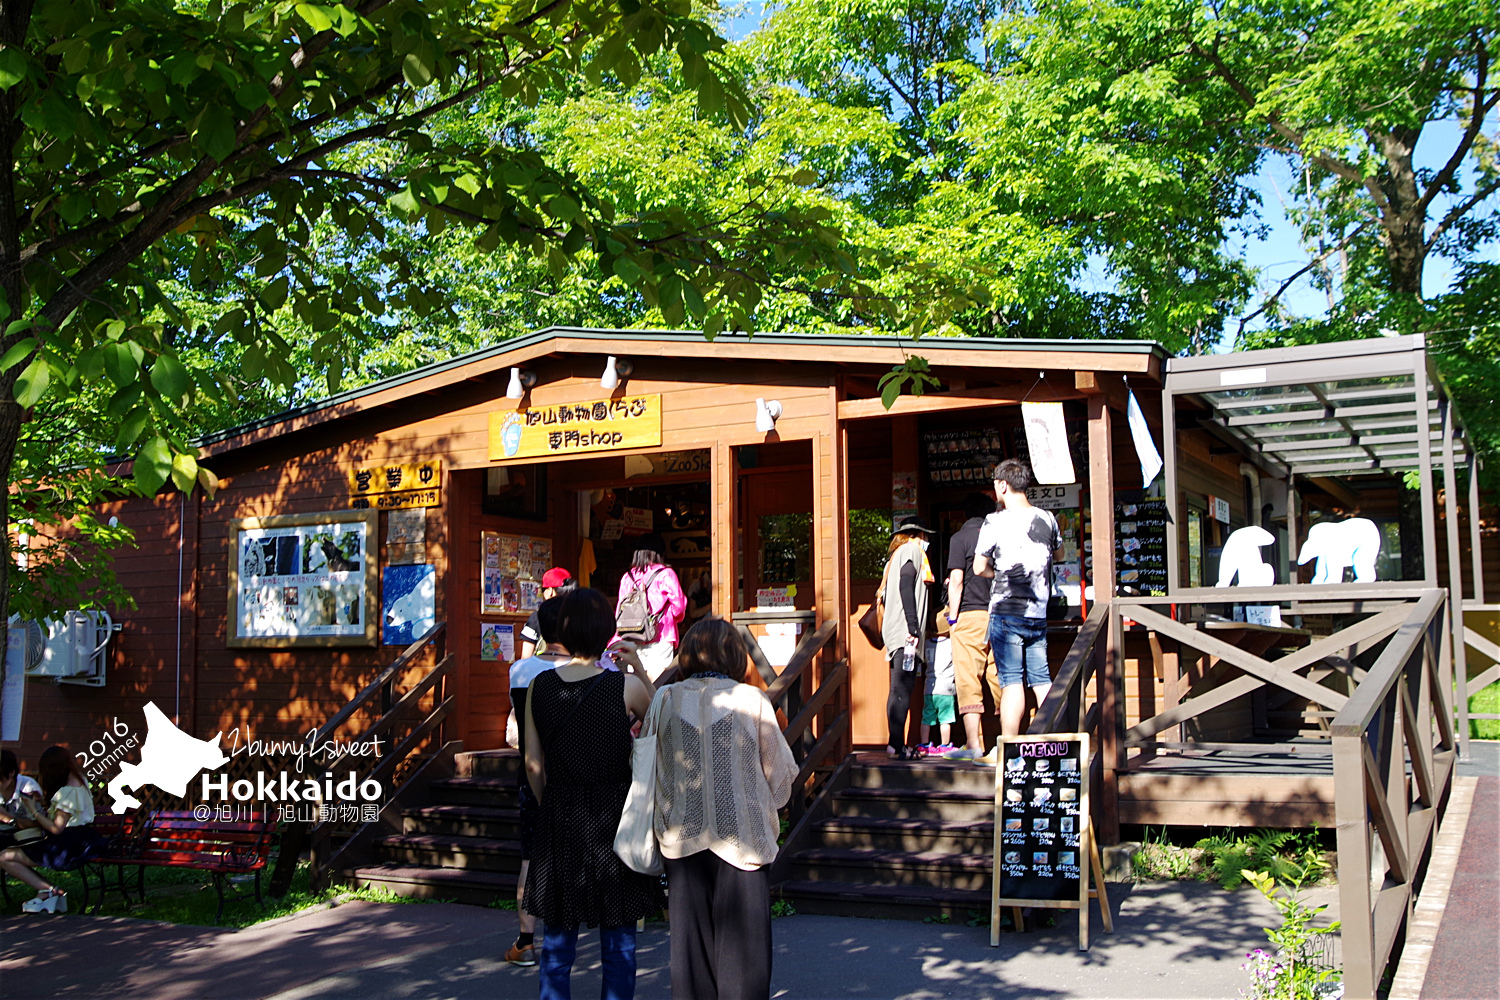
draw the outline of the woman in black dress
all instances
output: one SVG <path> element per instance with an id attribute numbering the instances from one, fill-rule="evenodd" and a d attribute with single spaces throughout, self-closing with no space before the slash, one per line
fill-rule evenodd
<path id="1" fill-rule="evenodd" d="M 616 630 L 608 599 L 594 589 L 580 589 L 562 596 L 557 639 L 574 657 L 533 679 L 526 705 L 526 772 L 540 805 L 532 857 L 524 894 L 525 908 L 543 921 L 545 928 L 539 978 L 541 1000 L 568 1000 L 579 925 L 600 927 L 604 1000 L 632 1000 L 636 978 L 635 922 L 661 908 L 663 901 L 659 878 L 634 873 L 614 854 L 613 843 L 631 780 L 631 723 L 644 717 L 654 694 L 648 680 L 636 674 L 601 670 L 596 663 Z"/>

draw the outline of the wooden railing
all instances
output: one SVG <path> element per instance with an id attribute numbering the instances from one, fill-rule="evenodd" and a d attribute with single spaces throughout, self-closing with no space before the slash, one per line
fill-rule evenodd
<path id="1" fill-rule="evenodd" d="M 1454 765 L 1453 676 L 1445 593 L 1431 590 L 1406 611 L 1404 620 L 1332 722 L 1344 994 L 1350 1000 L 1373 1000 L 1398 939 L 1412 911 L 1437 822 L 1450 790 Z"/>
<path id="2" fill-rule="evenodd" d="M 1097 722 L 1097 706 L 1092 721 L 1083 714 L 1083 705 L 1089 680 L 1098 674 L 1100 643 L 1110 619 L 1110 604 L 1106 601 L 1094 604 L 1059 669 L 1046 698 L 1036 712 L 1028 729 L 1029 734 L 1090 731 Z"/>
<path id="3" fill-rule="evenodd" d="M 1455 703 L 1460 756 L 1468 758 L 1470 720 L 1500 720 L 1500 713 L 1470 713 L 1469 698 L 1500 679 L 1500 645 L 1469 627 L 1465 619 L 1463 626 L 1464 644 L 1467 650 L 1491 661 L 1491 665 L 1474 677 L 1468 676 L 1466 656 L 1463 670 L 1455 671 L 1456 686 Z M 1468 613 L 1500 615 L 1500 605 L 1475 602 L 1466 602 L 1461 612 L 1467 620 Z"/>
<path id="4" fill-rule="evenodd" d="M 364 743 L 380 738 L 391 748 L 376 758 L 340 757 L 341 769 L 355 769 L 360 783 L 373 777 L 388 791 L 387 800 L 397 795 L 411 768 L 405 767 L 419 748 L 433 740 L 442 747 L 441 726 L 453 708 L 454 696 L 447 693 L 447 679 L 453 658 L 446 652 L 446 624 L 440 621 L 409 646 L 332 717 L 308 736 L 307 745 L 319 747 L 336 738 Z M 291 824 L 284 830 L 278 863 L 271 882 L 272 895 L 282 895 L 288 887 L 302 849 L 308 848 L 314 886 L 323 884 L 332 869 L 332 834 L 339 822 L 322 816 L 312 822 Z M 417 664 L 431 646 L 433 665 L 417 682 L 397 697 L 396 686 L 405 673 Z M 345 738 L 337 734 L 356 717 L 371 710 L 380 710 L 381 716 L 363 733 Z M 308 768 L 321 771 L 333 763 L 320 754 L 310 758 Z M 431 692 L 431 708 L 423 714 L 421 702 Z"/>
<path id="5" fill-rule="evenodd" d="M 1295 639 L 1303 649 L 1281 644 L 1277 658 L 1267 659 L 1212 633 L 1234 631 L 1236 622 L 1176 620 L 1190 608 L 1165 598 L 1119 598 L 1089 615 L 1028 732 L 1098 731 L 1099 747 L 1092 778 L 1099 783 L 1101 820 L 1118 822 L 1118 800 L 1110 797 L 1112 783 L 1161 752 L 1187 751 L 1312 754 L 1331 760 L 1333 811 L 1336 822 L 1345 996 L 1353 1000 L 1372 1000 L 1417 897 L 1435 829 L 1451 791 L 1457 743 L 1454 700 L 1467 694 L 1464 683 L 1455 684 L 1450 604 L 1445 590 L 1413 589 L 1381 593 L 1361 602 L 1340 598 L 1297 600 L 1295 614 L 1365 616 L 1325 636 L 1294 629 L 1265 629 L 1260 639 Z M 1312 731 L 1290 744 L 1209 742 L 1192 738 L 1184 723 L 1250 695 L 1288 697 L 1310 707 L 1298 713 Z M 1141 721 L 1127 728 L 1122 706 L 1125 620 L 1143 627 L 1155 662 L 1140 662 Z M 1203 658 L 1196 683 L 1178 672 L 1178 657 L 1190 650 Z M 1466 633 L 1469 647 L 1500 662 L 1500 646 Z M 1159 672 L 1168 692 L 1160 711 L 1147 689 Z M 1096 680 L 1094 704 L 1084 713 L 1089 679 Z M 1491 683 L 1497 666 L 1471 683 Z"/>

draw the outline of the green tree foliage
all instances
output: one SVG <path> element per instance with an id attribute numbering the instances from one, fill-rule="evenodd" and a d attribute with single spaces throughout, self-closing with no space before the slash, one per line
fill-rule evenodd
<path id="1" fill-rule="evenodd" d="M 343 4 L 37 0 L 0 5 L 0 125 L 11 153 L 0 165 L 0 464 L 8 482 L 52 483 L 60 466 L 42 442 L 71 420 L 68 400 L 88 406 L 99 446 L 131 456 L 138 489 L 214 487 L 190 444 L 201 411 L 239 412 L 242 393 L 283 394 L 306 379 L 337 387 L 352 349 L 382 342 L 391 303 L 420 318 L 447 308 L 442 288 L 419 281 L 399 245 L 419 233 L 434 240 L 456 230 L 479 251 L 525 254 L 559 276 L 577 256 L 674 321 L 700 323 L 706 331 L 749 326 L 769 267 L 792 268 L 807 282 L 866 295 L 825 208 L 788 203 L 779 195 L 794 179 L 769 175 L 727 215 L 709 216 L 677 203 L 622 210 L 520 133 L 451 128 L 439 141 L 429 126 L 439 117 L 459 118 L 486 100 L 525 110 L 552 94 L 610 79 L 631 87 L 654 60 L 677 74 L 698 115 L 743 128 L 750 108 L 715 31 L 682 0 L 349 0 Z M 6 540 L 30 511 L 5 509 Z M 197 291 L 182 305 L 172 290 Z"/>

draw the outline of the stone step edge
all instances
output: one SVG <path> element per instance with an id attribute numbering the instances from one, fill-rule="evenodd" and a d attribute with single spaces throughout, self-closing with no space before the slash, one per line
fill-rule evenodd
<path id="1" fill-rule="evenodd" d="M 978 909 L 988 909 L 992 896 L 988 890 L 943 889 L 894 884 L 796 880 L 787 880 L 773 887 L 773 893 L 783 897 L 805 896 L 856 900 L 873 900 L 928 905 L 944 903 L 970 905 Z"/>
<path id="2" fill-rule="evenodd" d="M 482 886 L 514 890 L 518 880 L 516 874 L 434 866 L 402 865 L 377 865 L 357 868 L 345 872 L 347 876 L 369 881 L 410 884 L 468 883 Z"/>
<path id="3" fill-rule="evenodd" d="M 819 848 L 815 847 L 795 852 L 788 859 L 794 864 L 839 864 L 855 866 L 876 866 L 881 868 L 902 870 L 915 868 L 960 869 L 966 871 L 990 871 L 993 866 L 991 856 L 987 854 L 933 852 L 905 852 L 850 848 Z"/>
<path id="4" fill-rule="evenodd" d="M 475 853 L 519 854 L 522 844 L 517 840 L 438 834 L 396 834 L 375 839 L 374 843 L 380 847 L 432 850 L 447 848 L 462 850 Z"/>

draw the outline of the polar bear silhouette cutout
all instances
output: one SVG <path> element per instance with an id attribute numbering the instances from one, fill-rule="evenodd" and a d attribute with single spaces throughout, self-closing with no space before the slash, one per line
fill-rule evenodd
<path id="1" fill-rule="evenodd" d="M 1264 562 L 1260 552 L 1261 547 L 1272 544 L 1275 540 L 1271 533 L 1262 527 L 1252 525 L 1238 529 L 1228 536 L 1221 551 L 1217 587 L 1230 587 L 1238 576 L 1238 586 L 1252 587 L 1273 585 L 1275 581 L 1275 568 Z"/>
<path id="2" fill-rule="evenodd" d="M 1317 559 L 1312 584 L 1334 584 L 1343 582 L 1344 569 L 1352 566 L 1356 582 L 1372 582 L 1377 580 L 1376 563 L 1382 540 L 1380 528 L 1373 521 L 1363 518 L 1350 518 L 1339 522 L 1321 522 L 1311 526 L 1298 558 L 1299 566 Z"/>
<path id="3" fill-rule="evenodd" d="M 152 784 L 166 792 L 181 797 L 187 793 L 187 783 L 204 770 L 216 770 L 228 761 L 221 748 L 222 732 L 211 741 L 197 739 L 181 731 L 152 701 L 145 706 L 147 734 L 141 753 L 141 764 L 123 763 L 119 774 L 108 783 L 107 790 L 112 800 L 112 813 L 121 814 L 128 808 L 141 806 L 140 801 L 123 791 L 126 786 L 137 792 L 145 784 Z"/>

